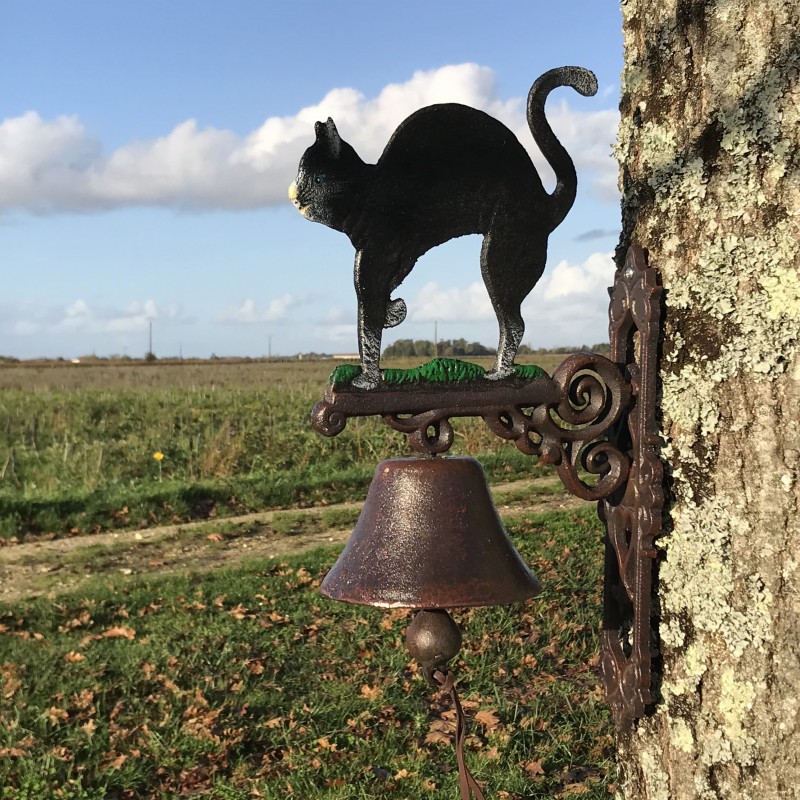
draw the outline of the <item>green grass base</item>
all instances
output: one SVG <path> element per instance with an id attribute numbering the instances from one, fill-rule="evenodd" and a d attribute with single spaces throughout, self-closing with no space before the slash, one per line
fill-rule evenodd
<path id="1" fill-rule="evenodd" d="M 382 379 L 384 383 L 393 386 L 429 383 L 460 383 L 476 380 L 484 377 L 487 371 L 479 365 L 470 362 L 449 358 L 435 358 L 430 361 L 417 367 L 406 369 L 389 368 L 382 371 Z M 331 383 L 338 386 L 349 385 L 361 371 L 359 366 L 352 364 L 343 364 L 334 369 L 330 377 Z M 533 380 L 547 375 L 543 369 L 535 365 L 514 365 L 514 377 L 528 380 Z"/>

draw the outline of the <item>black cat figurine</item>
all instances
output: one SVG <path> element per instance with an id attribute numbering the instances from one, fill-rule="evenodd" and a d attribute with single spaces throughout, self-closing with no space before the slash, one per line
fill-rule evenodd
<path id="1" fill-rule="evenodd" d="M 364 163 L 351 146 L 340 138 L 332 119 L 315 124 L 316 142 L 305 151 L 288 196 L 306 218 L 346 233 L 356 249 L 354 279 L 358 303 L 358 337 L 362 371 L 351 384 L 362 389 L 375 387 L 382 379 L 379 367 L 382 329 L 400 324 L 407 314 L 404 300 L 390 297 L 426 251 L 453 238 L 478 232 L 484 235 L 480 260 L 482 276 L 498 319 L 500 336 L 494 368 L 486 375 L 493 380 L 509 376 L 525 329 L 520 307 L 545 269 L 548 236 L 567 214 L 576 197 L 577 179 L 572 160 L 553 132 L 544 114 L 545 97 L 557 86 L 570 86 L 586 97 L 597 93 L 595 74 L 583 68 L 570 66 L 549 70 L 534 83 L 528 95 L 527 118 L 533 137 L 557 175 L 557 184 L 552 194 L 547 194 L 527 152 L 507 126 L 479 110 L 458 104 L 437 104 L 420 109 L 399 125 L 376 165 Z"/>

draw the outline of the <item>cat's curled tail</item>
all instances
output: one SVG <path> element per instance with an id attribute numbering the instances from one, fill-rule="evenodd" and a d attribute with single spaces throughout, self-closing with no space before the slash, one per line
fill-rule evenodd
<path id="1" fill-rule="evenodd" d="M 573 66 L 566 66 L 549 70 L 535 81 L 529 92 L 527 110 L 528 123 L 534 139 L 545 157 L 555 172 L 557 181 L 556 186 L 550 197 L 550 210 L 551 230 L 561 223 L 573 205 L 577 189 L 577 177 L 572 159 L 556 137 L 544 113 L 545 101 L 550 91 L 561 86 L 570 86 L 584 96 L 591 96 L 597 93 L 598 86 L 596 76 L 589 69 Z"/>

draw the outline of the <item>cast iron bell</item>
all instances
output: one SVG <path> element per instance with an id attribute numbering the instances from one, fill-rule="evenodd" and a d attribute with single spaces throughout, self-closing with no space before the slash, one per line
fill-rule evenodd
<path id="1" fill-rule="evenodd" d="M 347 545 L 321 586 L 321 593 L 335 600 L 373 606 L 430 609 L 508 604 L 539 594 L 540 584 L 521 559 L 501 523 L 491 497 L 483 469 L 475 459 L 463 457 L 391 459 L 378 465 L 360 516 Z"/>

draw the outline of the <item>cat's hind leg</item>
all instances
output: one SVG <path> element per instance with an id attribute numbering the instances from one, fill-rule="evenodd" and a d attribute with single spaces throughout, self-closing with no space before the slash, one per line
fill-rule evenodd
<path id="1" fill-rule="evenodd" d="M 516 354 L 523 337 L 525 328 L 519 305 L 518 303 L 514 309 L 507 306 L 500 308 L 495 303 L 495 310 L 498 317 L 499 329 L 499 338 L 496 358 L 494 367 L 486 373 L 485 378 L 492 380 L 496 380 L 508 377 L 513 374 Z"/>
<path id="2" fill-rule="evenodd" d="M 546 239 L 542 248 L 541 243 L 531 241 L 526 226 L 509 215 L 502 223 L 494 225 L 492 232 L 484 237 L 481 255 L 481 269 L 483 278 L 498 320 L 499 338 L 495 365 L 485 376 L 495 381 L 513 375 L 515 358 L 524 334 L 525 326 L 521 311 L 521 305 L 542 275 L 546 260 Z"/>

